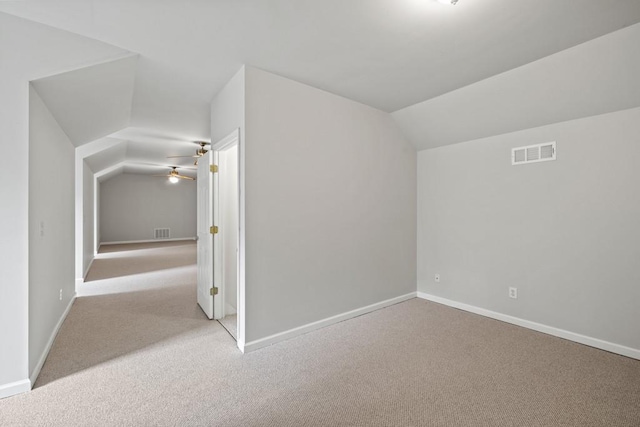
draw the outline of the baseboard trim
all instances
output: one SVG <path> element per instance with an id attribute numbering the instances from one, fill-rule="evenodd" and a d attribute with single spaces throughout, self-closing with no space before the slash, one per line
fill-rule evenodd
<path id="1" fill-rule="evenodd" d="M 122 241 L 104 242 L 100 242 L 100 246 L 105 245 L 127 244 L 144 243 L 159 243 L 173 241 L 194 241 L 197 239 L 194 237 L 190 237 L 186 238 L 181 238 L 159 239 L 137 240 Z"/>
<path id="2" fill-rule="evenodd" d="M 415 292 L 407 294 L 369 305 L 364 307 L 343 313 L 285 331 L 256 340 L 244 343 L 244 345 L 241 349 L 245 354 L 273 344 L 322 328 L 380 309 L 417 297 Z"/>
<path id="3" fill-rule="evenodd" d="M 31 383 L 29 379 L 26 379 L 18 381 L 1 385 L 0 386 L 0 399 L 6 398 L 12 396 L 26 392 L 31 391 Z"/>
<path id="4" fill-rule="evenodd" d="M 33 386 L 44 364 L 53 344 L 56 337 L 73 304 L 76 298 L 76 294 L 75 292 L 68 304 L 56 325 L 50 337 L 48 342 L 39 359 L 37 364 L 32 372 L 30 376 L 30 380 L 31 386 Z"/>
<path id="5" fill-rule="evenodd" d="M 550 326 L 508 315 L 440 297 L 421 292 L 417 292 L 417 297 L 423 299 L 438 303 L 487 317 L 502 321 L 575 342 L 632 358 L 640 360 L 640 350 L 613 343 Z"/>

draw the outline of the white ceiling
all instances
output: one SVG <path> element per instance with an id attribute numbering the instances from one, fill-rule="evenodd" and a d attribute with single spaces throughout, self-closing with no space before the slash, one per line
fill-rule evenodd
<path id="1" fill-rule="evenodd" d="M 128 126 L 130 122 L 137 56 L 128 55 L 123 58 L 32 81 L 33 86 L 73 144 L 77 147 L 103 137 Z"/>
<path id="2" fill-rule="evenodd" d="M 640 22 L 640 1 L 636 0 L 460 0 L 456 6 L 443 5 L 433 0 L 224 0 L 181 2 L 152 2 L 140 0 L 62 0 L 58 1 L 1 1 L 0 11 L 89 37 L 139 54 L 135 70 L 131 109 L 125 134 L 113 136 L 128 141 L 127 161 L 148 162 L 143 141 L 152 142 L 155 150 L 163 140 L 181 143 L 179 153 L 189 154 L 195 140 L 209 140 L 209 101 L 244 63 L 353 99 L 390 112 L 417 104 L 428 110 L 447 105 L 447 94 L 476 83 L 633 24 Z M 444 112 L 437 120 L 438 128 L 430 138 L 442 138 L 448 143 L 473 136 L 470 132 L 456 133 L 461 117 Z M 418 115 L 405 126 L 407 134 L 422 133 L 409 138 L 422 149 L 423 131 L 414 123 L 425 119 Z M 479 133 L 499 131 L 505 127 L 490 123 L 477 127 Z M 74 139 L 84 141 L 94 134 L 81 127 Z M 503 94 L 499 92 L 491 95 L 498 104 Z M 433 99 L 434 104 L 418 104 Z M 164 154 L 171 150 L 159 149 Z"/>
<path id="3" fill-rule="evenodd" d="M 640 106 L 640 23 L 515 69 L 395 112 L 393 116 L 409 140 L 420 150 L 571 120 Z"/>

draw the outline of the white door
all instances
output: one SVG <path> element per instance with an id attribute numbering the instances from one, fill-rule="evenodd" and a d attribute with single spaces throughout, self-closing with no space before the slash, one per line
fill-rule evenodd
<path id="1" fill-rule="evenodd" d="M 211 172 L 210 166 L 213 162 L 213 153 L 209 152 L 198 160 L 197 181 L 197 295 L 197 302 L 209 319 L 214 319 L 214 294 L 212 290 L 214 286 L 214 236 L 211 232 L 211 228 L 214 224 L 213 192 L 217 182 L 216 174 Z"/>
<path id="2" fill-rule="evenodd" d="M 217 291 L 213 301 L 213 305 L 214 319 L 220 319 L 224 317 L 223 306 L 224 297 L 222 290 L 223 283 L 221 271 L 222 261 L 222 243 L 221 230 L 219 230 L 213 235 L 213 270 L 212 272 L 214 285 Z M 219 174 L 217 173 L 210 173 L 212 186 L 211 208 L 213 224 L 217 228 L 221 225 L 220 210 L 220 195 Z M 207 153 L 211 155 L 210 161 L 212 165 L 219 165 L 219 152 L 213 150 Z"/>

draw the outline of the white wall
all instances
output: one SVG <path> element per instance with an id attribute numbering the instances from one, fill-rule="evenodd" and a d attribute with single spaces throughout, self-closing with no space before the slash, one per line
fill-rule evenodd
<path id="1" fill-rule="evenodd" d="M 29 171 L 26 166 L 29 153 L 29 81 L 67 69 L 78 67 L 119 54 L 122 50 L 88 39 L 0 13 L 0 102 L 0 147 L 5 158 L 23 160 L 6 162 L 3 166 L 3 172 L 12 178 L 0 184 L 0 257 L 3 279 L 0 285 L 0 398 L 29 389 L 28 320 L 29 240 Z"/>
<path id="2" fill-rule="evenodd" d="M 93 172 L 85 161 L 83 161 L 83 245 L 83 277 L 85 277 L 89 267 L 94 257 L 95 251 L 95 234 L 94 225 L 95 206 L 94 176 Z"/>
<path id="3" fill-rule="evenodd" d="M 245 107 L 245 67 L 243 66 L 230 80 L 220 92 L 213 99 L 211 105 L 211 142 L 214 144 L 227 136 L 237 129 L 240 129 L 240 137 L 244 139 Z"/>
<path id="4" fill-rule="evenodd" d="M 95 252 L 97 252 L 99 248 L 100 242 L 102 241 L 100 229 L 101 219 L 100 215 L 101 207 L 100 201 L 101 197 L 101 182 L 96 178 L 94 188 L 95 193 L 94 196 L 95 200 L 94 211 L 95 218 L 94 227 L 95 227 L 94 232 Z"/>
<path id="5" fill-rule="evenodd" d="M 636 162 L 640 157 L 640 108 L 571 121 L 424 151 L 418 154 L 418 290 L 426 293 L 635 349 L 640 349 L 640 309 L 640 274 L 637 265 L 640 255 L 640 170 Z M 557 161 L 511 167 L 510 148 L 557 140 Z M 509 286 L 518 287 L 518 299 L 509 299 L 507 291 Z M 441 274 L 441 283 L 434 283 L 434 273 Z"/>
<path id="6" fill-rule="evenodd" d="M 228 309 L 224 314 L 233 314 L 237 311 L 238 267 L 238 239 L 239 221 L 238 178 L 238 146 L 236 145 L 219 153 L 219 161 L 220 212 L 221 222 L 220 229 L 222 240 L 224 271 L 224 284 L 225 290 L 224 301 Z"/>
<path id="7" fill-rule="evenodd" d="M 124 173 L 101 183 L 100 198 L 100 230 L 102 242 L 118 242 L 148 240 L 154 239 L 154 228 L 171 228 L 171 238 L 196 238 L 196 181 L 181 180 L 175 184 L 170 183 L 167 178 Z"/>
<path id="8" fill-rule="evenodd" d="M 29 172 L 29 371 L 32 375 L 39 362 L 43 362 L 56 327 L 75 293 L 75 254 L 74 227 L 75 193 L 74 178 L 75 156 L 74 147 L 34 89 L 29 90 Z M 58 298 L 62 290 L 62 299 Z"/>
<path id="9" fill-rule="evenodd" d="M 100 242 L 102 242 L 102 235 L 100 232 L 100 225 L 102 221 L 100 217 L 100 210 L 102 209 L 100 204 L 100 200 L 102 193 L 102 183 L 96 179 L 94 189 L 95 193 L 94 195 L 96 203 L 95 206 L 95 225 L 94 232 L 95 252 L 97 252 L 100 246 Z"/>
<path id="10" fill-rule="evenodd" d="M 246 243 L 246 340 L 251 341 L 416 291 L 416 152 L 400 133 L 390 115 L 355 102 L 257 69 L 246 67 L 245 163 Z"/>

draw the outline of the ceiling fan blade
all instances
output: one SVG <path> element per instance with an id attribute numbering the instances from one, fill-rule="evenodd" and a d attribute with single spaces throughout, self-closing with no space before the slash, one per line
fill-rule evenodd
<path id="1" fill-rule="evenodd" d="M 178 178 L 189 180 L 195 180 L 195 178 L 190 177 L 182 175 L 173 175 L 176 176 Z"/>

